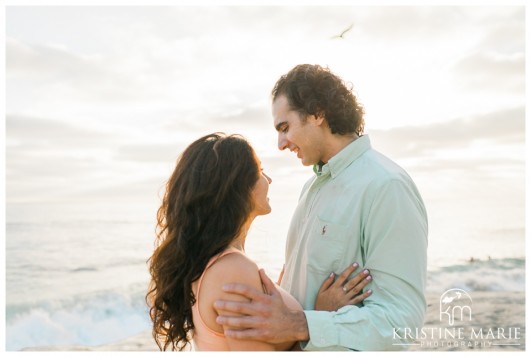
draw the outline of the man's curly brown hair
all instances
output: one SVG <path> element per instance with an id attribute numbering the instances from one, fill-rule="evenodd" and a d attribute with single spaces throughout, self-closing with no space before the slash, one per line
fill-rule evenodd
<path id="1" fill-rule="evenodd" d="M 297 111 L 304 120 L 309 115 L 319 116 L 323 115 L 333 134 L 347 135 L 355 133 L 361 137 L 364 127 L 364 109 L 345 82 L 327 68 L 318 65 L 302 64 L 295 67 L 277 81 L 272 91 L 273 101 L 282 95 L 286 96 L 291 109 Z"/>

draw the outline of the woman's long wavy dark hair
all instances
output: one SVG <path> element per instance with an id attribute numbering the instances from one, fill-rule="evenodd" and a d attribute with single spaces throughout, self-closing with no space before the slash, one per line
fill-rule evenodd
<path id="1" fill-rule="evenodd" d="M 253 210 L 252 192 L 260 174 L 259 164 L 251 146 L 243 137 L 236 135 L 228 136 L 222 133 L 215 133 L 203 137 L 191 144 L 181 155 L 177 162 L 176 167 L 167 184 L 162 204 L 157 213 L 157 238 L 154 252 L 148 261 L 151 281 L 146 300 L 150 309 L 150 316 L 153 323 L 153 337 L 161 350 L 165 350 L 171 345 L 172 350 L 183 350 L 190 341 L 194 326 L 192 318 L 192 307 L 196 300 L 192 288 L 192 283 L 200 277 L 210 259 L 225 250 L 242 231 L 249 219 Z"/>

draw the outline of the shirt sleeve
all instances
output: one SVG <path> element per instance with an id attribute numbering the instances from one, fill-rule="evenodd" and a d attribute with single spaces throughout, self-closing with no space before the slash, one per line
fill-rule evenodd
<path id="1" fill-rule="evenodd" d="M 367 215 L 362 229 L 361 248 L 363 250 L 364 266 L 371 271 L 374 281 L 364 289 L 373 289 L 372 295 L 364 301 L 363 306 L 346 306 L 335 312 L 319 311 L 305 311 L 310 337 L 309 341 L 301 343 L 302 350 L 404 350 L 411 342 L 411 332 L 423 326 L 426 304 L 424 293 L 427 264 L 427 238 L 428 228 L 426 210 L 414 183 L 396 179 L 390 179 L 384 182 L 373 186 L 373 199 L 367 206 Z"/>

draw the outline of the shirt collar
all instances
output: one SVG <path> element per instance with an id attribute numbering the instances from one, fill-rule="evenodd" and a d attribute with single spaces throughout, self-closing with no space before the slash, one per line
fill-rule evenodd
<path id="1" fill-rule="evenodd" d="M 365 152 L 371 148 L 371 144 L 368 135 L 363 135 L 348 145 L 330 159 L 328 163 L 324 165 L 319 169 L 319 165 L 315 164 L 313 168 L 314 173 L 318 176 L 324 176 L 330 173 L 332 178 L 334 178 L 339 175 L 342 171 L 358 158 Z"/>

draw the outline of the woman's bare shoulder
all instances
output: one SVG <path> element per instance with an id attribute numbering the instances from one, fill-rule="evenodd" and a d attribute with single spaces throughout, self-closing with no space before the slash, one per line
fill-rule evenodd
<path id="1" fill-rule="evenodd" d="M 258 267 L 256 263 L 244 254 L 236 252 L 228 254 L 218 259 L 208 270 L 206 275 L 210 276 L 209 280 L 214 279 L 222 284 L 234 282 L 235 283 L 241 283 L 261 288 L 261 283 L 258 270 Z"/>
<path id="2" fill-rule="evenodd" d="M 241 295 L 230 294 L 223 291 L 223 285 L 230 283 L 239 283 L 247 285 L 257 289 L 262 289 L 257 264 L 243 254 L 235 252 L 224 256 L 219 259 L 207 269 L 203 276 L 198 298 L 199 302 L 199 309 L 204 320 L 208 327 L 219 332 L 223 331 L 220 325 L 214 322 L 217 314 L 214 308 L 214 302 L 217 300 L 249 301 Z"/>

